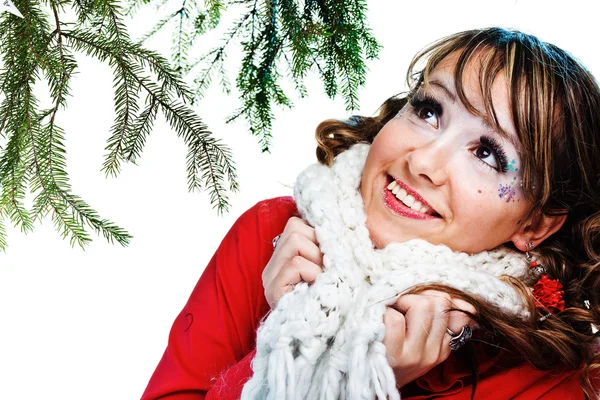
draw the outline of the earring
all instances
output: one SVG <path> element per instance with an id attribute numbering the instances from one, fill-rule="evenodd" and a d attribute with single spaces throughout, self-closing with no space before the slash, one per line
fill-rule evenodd
<path id="1" fill-rule="evenodd" d="M 527 247 L 527 251 L 525 252 L 525 256 L 530 265 L 531 268 L 536 275 L 540 275 L 545 273 L 546 271 L 544 267 L 540 265 L 537 261 L 533 259 L 532 255 L 528 252 L 531 250 L 536 246 L 533 242 L 529 242 L 526 247 Z"/>
<path id="2" fill-rule="evenodd" d="M 533 249 L 535 246 L 533 242 L 528 242 L 526 246 L 525 256 L 526 256 L 527 261 L 531 261 L 532 258 L 530 254 L 529 255 L 529 251 Z"/>
<path id="3" fill-rule="evenodd" d="M 546 273 L 546 269 L 535 260 L 529 253 L 536 245 L 532 242 L 527 242 L 525 256 L 530 265 L 530 268 L 537 280 L 532 289 L 532 294 L 535 300 L 535 304 L 539 311 L 545 313 L 537 320 L 542 322 L 551 316 L 554 312 L 563 311 L 565 306 L 563 296 L 564 292 L 561 284 L 558 280 L 549 278 Z"/>

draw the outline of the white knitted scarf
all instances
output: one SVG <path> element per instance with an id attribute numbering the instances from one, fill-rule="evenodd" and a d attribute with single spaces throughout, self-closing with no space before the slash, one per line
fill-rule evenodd
<path id="1" fill-rule="evenodd" d="M 394 374 L 386 359 L 386 351 L 382 342 L 385 331 L 383 316 L 387 306 L 395 302 L 397 296 L 418 284 L 438 283 L 452 287 L 477 296 L 506 311 L 525 318 L 529 315 L 526 306 L 513 287 L 498 278 L 504 275 L 526 280 L 528 267 L 523 255 L 506 250 L 486 251 L 472 255 L 456 252 L 443 245 L 434 245 L 419 239 L 390 244 L 383 249 L 374 248 L 367 229 L 363 203 L 359 188 L 369 145 L 357 144 L 337 157 L 332 167 L 314 164 L 299 175 L 295 188 L 295 199 L 302 216 L 315 230 L 323 257 L 324 271 L 312 285 L 301 283 L 291 292 L 282 297 L 258 330 L 256 356 L 252 364 L 254 375 L 244 386 L 242 399 L 332 399 L 400 399 Z"/>

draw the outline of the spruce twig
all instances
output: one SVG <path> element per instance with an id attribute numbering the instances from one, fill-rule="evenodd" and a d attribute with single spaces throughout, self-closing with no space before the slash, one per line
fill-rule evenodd
<path id="1" fill-rule="evenodd" d="M 302 2 L 295 0 L 231 0 L 226 3 L 216 0 L 204 0 L 203 4 L 195 3 L 193 7 L 183 7 L 169 12 L 144 38 L 167 28 L 169 22 L 179 16 L 178 25 L 173 34 L 173 59 L 182 75 L 190 74 L 195 76 L 193 89 L 196 100 L 200 100 L 212 82 L 214 74 L 219 74 L 221 87 L 228 94 L 230 89 L 224 66 L 228 47 L 235 43 L 241 45 L 244 53 L 243 60 L 236 79 L 236 85 L 240 93 L 241 105 L 227 119 L 227 123 L 243 117 L 248 123 L 250 132 L 257 137 L 264 151 L 269 151 L 275 107 L 292 108 L 292 100 L 282 88 L 283 77 L 287 75 L 302 98 L 307 94 L 302 81 L 314 66 L 323 81 L 326 94 L 332 98 L 341 94 L 348 110 L 358 109 L 358 89 L 364 85 L 366 73 L 366 61 L 377 57 L 380 47 L 368 26 L 366 18 L 366 0 L 307 0 Z M 207 52 L 194 62 L 186 60 L 182 49 L 191 50 L 194 39 L 217 27 L 223 13 L 230 8 L 241 14 L 224 33 L 223 43 Z M 280 71 L 281 65 L 286 65 L 291 73 L 285 74 Z M 143 0 L 154 5 L 164 0 Z M 136 5 L 142 0 L 133 0 Z"/>
<path id="2" fill-rule="evenodd" d="M 3 68 L 0 72 L 0 89 L 2 96 L 0 107 L 0 134 L 7 139 L 5 148 L 0 149 L 0 250 L 5 250 L 7 241 L 4 222 L 6 218 L 26 232 L 32 231 L 34 223 L 50 215 L 61 236 L 82 247 L 91 241 L 89 227 L 110 242 L 128 244 L 132 237 L 123 229 L 98 214 L 94 209 L 72 191 L 66 167 L 64 130 L 57 124 L 59 114 L 65 109 L 70 98 L 70 82 L 78 67 L 73 54 L 81 53 L 94 57 L 112 67 L 114 82 L 114 100 L 116 115 L 107 147 L 103 170 L 107 175 L 118 175 L 122 162 L 135 162 L 140 156 L 160 110 L 188 147 L 188 181 L 193 182 L 189 190 L 207 190 L 212 205 L 221 213 L 228 208 L 228 192 L 237 190 L 237 176 L 229 148 L 215 139 L 199 117 L 185 105 L 193 100 L 193 93 L 164 58 L 130 39 L 117 2 L 113 0 L 50 0 L 44 3 L 33 0 L 16 0 L 15 5 L 25 18 L 6 13 L 0 14 L 0 51 Z M 52 103 L 43 109 L 33 91 L 34 85 L 42 80 L 47 82 Z M 61 19 L 71 7 L 76 13 L 77 22 L 68 24 Z M 26 192 L 33 194 L 32 207 L 25 207 Z M 143 94 L 147 100 L 140 112 L 140 99 Z"/>

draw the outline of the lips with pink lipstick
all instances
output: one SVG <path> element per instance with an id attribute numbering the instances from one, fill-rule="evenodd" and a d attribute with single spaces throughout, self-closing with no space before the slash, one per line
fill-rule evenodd
<path id="1" fill-rule="evenodd" d="M 388 175 L 388 184 L 383 193 L 383 198 L 386 205 L 395 214 L 415 219 L 433 219 L 441 217 L 422 197 L 411 188 L 402 182 Z"/>

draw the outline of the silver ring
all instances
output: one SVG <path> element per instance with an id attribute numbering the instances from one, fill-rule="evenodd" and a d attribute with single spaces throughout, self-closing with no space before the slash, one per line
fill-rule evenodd
<path id="1" fill-rule="evenodd" d="M 278 235 L 272 239 L 272 244 L 274 249 L 277 245 L 277 243 L 281 236 L 281 234 Z"/>
<path id="2" fill-rule="evenodd" d="M 461 348 L 472 336 L 472 331 L 471 326 L 467 325 L 462 328 L 461 332 L 457 334 L 448 328 L 446 328 L 447 333 L 452 337 L 449 343 L 451 350 L 457 350 Z"/>

